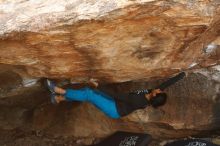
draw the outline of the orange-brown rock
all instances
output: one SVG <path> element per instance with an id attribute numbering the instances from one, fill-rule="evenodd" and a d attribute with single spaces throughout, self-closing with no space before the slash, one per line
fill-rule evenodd
<path id="1" fill-rule="evenodd" d="M 90 2 L 83 1 L 83 3 L 58 1 L 51 5 L 45 1 L 41 1 L 34 3 L 30 1 L 15 2 L 11 1 L 0 1 L 1 11 L 0 17 L 1 33 L 0 47 L 1 51 L 0 56 L 0 63 L 25 66 L 29 74 L 36 77 L 65 78 L 70 78 L 75 81 L 82 82 L 91 78 L 95 78 L 105 82 L 119 82 L 168 76 L 181 70 L 185 70 L 191 65 L 195 63 L 207 66 L 217 64 L 219 58 L 203 63 L 207 58 L 208 55 L 203 51 L 206 46 L 217 38 L 220 33 L 219 1 L 214 0 L 188 1 L 187 0 L 175 1 L 154 1 L 156 0 L 112 2 L 108 1 L 104 2 L 94 0 Z M 32 7 L 39 11 L 32 10 L 28 11 L 27 7 Z"/>
<path id="2" fill-rule="evenodd" d="M 34 1 L 30 0 L 0 0 L 0 93 L 0 131 L 8 131 L 18 129 L 27 132 L 34 131 L 40 135 L 59 137 L 102 137 L 110 134 L 116 130 L 144 132 L 152 134 L 154 138 L 178 138 L 193 135 L 201 135 L 211 131 L 220 129 L 220 119 L 219 110 L 220 105 L 219 88 L 220 77 L 219 73 L 220 51 L 220 4 L 218 0 L 201 0 L 197 1 L 181 0 L 125 0 L 121 1 L 85 0 L 55 0 L 51 1 L 43 0 Z M 102 86 L 102 82 L 118 82 L 133 81 L 125 83 L 108 85 L 109 89 L 122 92 L 143 88 L 151 88 L 159 82 L 144 83 L 143 80 L 157 79 L 161 77 L 167 77 L 173 74 L 190 68 L 194 66 L 197 70 L 179 83 L 166 90 L 169 96 L 168 102 L 164 107 L 157 109 L 148 108 L 136 112 L 119 120 L 111 120 L 89 103 L 63 103 L 57 106 L 49 105 L 49 94 L 38 82 L 38 77 L 57 78 L 68 78 L 75 82 L 84 82 L 92 78 L 98 79 Z M 211 70 L 201 69 L 209 66 L 214 66 Z"/>

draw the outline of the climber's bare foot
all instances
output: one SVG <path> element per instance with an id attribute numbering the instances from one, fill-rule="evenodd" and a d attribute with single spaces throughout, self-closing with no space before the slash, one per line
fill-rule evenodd
<path id="1" fill-rule="evenodd" d="M 61 95 L 56 95 L 55 98 L 56 103 L 59 103 L 65 100 L 65 97 Z"/>

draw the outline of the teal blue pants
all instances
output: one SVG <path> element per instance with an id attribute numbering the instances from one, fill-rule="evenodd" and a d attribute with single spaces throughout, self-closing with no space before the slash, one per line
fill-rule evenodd
<path id="1" fill-rule="evenodd" d="M 115 119 L 120 118 L 120 116 L 117 110 L 116 103 L 114 99 L 114 98 L 111 97 L 102 92 L 88 88 L 82 88 L 80 89 L 75 90 L 73 89 L 67 89 L 65 95 L 66 100 L 69 101 L 82 101 L 91 103 L 103 112 L 108 116 Z"/>

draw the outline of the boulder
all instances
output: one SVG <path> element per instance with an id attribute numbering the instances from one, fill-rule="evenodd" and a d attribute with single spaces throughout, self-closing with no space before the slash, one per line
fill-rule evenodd
<path id="1" fill-rule="evenodd" d="M 15 1 L 9 0 L 0 2 L 0 27 L 0 63 L 24 66 L 30 75 L 37 77 L 62 78 L 67 78 L 79 82 L 87 81 L 91 78 L 97 79 L 101 82 L 121 82 L 135 80 L 145 80 L 154 79 L 160 77 L 167 77 L 175 73 L 193 66 L 203 64 L 203 67 L 219 63 L 219 56 L 211 61 L 204 63 L 210 55 L 206 53 L 207 46 L 214 41 L 214 45 L 218 45 L 218 40 L 220 29 L 220 15 L 219 2 L 215 0 L 190 1 L 186 0 L 176 1 L 137 0 L 113 1 L 102 1 L 98 0 L 86 1 L 74 1 L 54 0 L 53 2 L 42 0 L 37 2 L 31 1 Z"/>
<path id="2" fill-rule="evenodd" d="M 56 137 L 69 137 L 84 138 L 91 142 L 94 137 L 104 137 L 118 130 L 149 133 L 155 138 L 181 138 L 194 135 L 206 135 L 220 130 L 220 88 L 220 71 L 219 67 L 220 57 L 220 4 L 218 0 L 201 0 L 197 1 L 183 0 L 125 0 L 121 1 L 105 0 L 68 0 L 40 0 L 36 1 L 24 0 L 0 0 L 0 89 L 0 129 L 7 130 L 21 129 L 27 132 L 34 131 L 40 135 Z M 93 79 L 97 80 L 103 88 L 107 88 L 116 92 L 126 92 L 138 89 L 153 88 L 165 79 L 180 71 L 187 71 L 191 72 L 188 77 L 166 90 L 169 97 L 167 104 L 163 107 L 156 109 L 149 107 L 143 110 L 139 110 L 119 120 L 110 119 L 92 105 L 87 103 L 64 103 L 54 106 L 49 103 L 49 93 L 40 82 L 42 78 L 67 79 L 75 83 L 82 83 Z"/>
<path id="3" fill-rule="evenodd" d="M 114 120 L 107 117 L 105 115 L 92 105 L 88 103 L 63 103 L 60 105 L 47 107 L 46 105 L 35 111 L 33 123 L 34 129 L 43 130 L 48 134 L 57 137 L 65 135 L 65 136 L 84 137 L 104 137 L 118 130 L 136 132 L 145 132 L 150 134 L 155 138 L 180 138 L 196 135 L 205 135 L 209 132 L 213 131 L 218 131 L 219 125 L 220 90 L 219 82 L 210 79 L 200 73 L 192 73 L 186 78 L 166 90 L 169 98 L 167 104 L 161 108 L 155 109 L 148 107 L 144 110 L 139 110 L 119 120 Z M 159 84 L 162 81 L 152 82 L 129 82 L 121 84 L 116 84 L 106 85 L 106 87 L 115 92 L 125 92 L 132 91 L 138 88 L 151 88 Z"/>

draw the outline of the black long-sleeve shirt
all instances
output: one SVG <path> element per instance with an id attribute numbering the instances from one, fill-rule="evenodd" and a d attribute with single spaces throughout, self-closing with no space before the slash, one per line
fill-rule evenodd
<path id="1" fill-rule="evenodd" d="M 123 116 L 127 115 L 132 112 L 139 109 L 143 109 L 147 107 L 149 104 L 149 102 L 145 96 L 145 94 L 139 94 L 131 93 L 127 93 L 129 94 L 125 94 L 117 96 L 118 98 L 115 99 L 117 108 L 120 115 Z"/>
<path id="2" fill-rule="evenodd" d="M 186 76 L 185 72 L 182 72 L 177 75 L 169 79 L 161 84 L 157 87 L 156 88 L 156 89 L 160 89 L 163 90 L 170 86 L 174 84 L 185 77 Z"/>
<path id="3" fill-rule="evenodd" d="M 110 96 L 114 98 L 116 103 L 117 109 L 120 115 L 123 116 L 127 115 L 132 112 L 138 109 L 142 109 L 146 108 L 149 104 L 149 102 L 145 96 L 145 94 L 147 94 L 151 92 L 151 89 L 146 89 L 144 90 L 138 90 L 134 92 L 122 94 L 123 93 L 115 93 L 107 91 L 102 91 L 104 92 Z M 181 79 L 185 76 L 185 73 L 183 72 L 169 79 L 156 88 L 156 89 L 160 89 L 163 90 L 168 87 L 172 85 Z"/>

